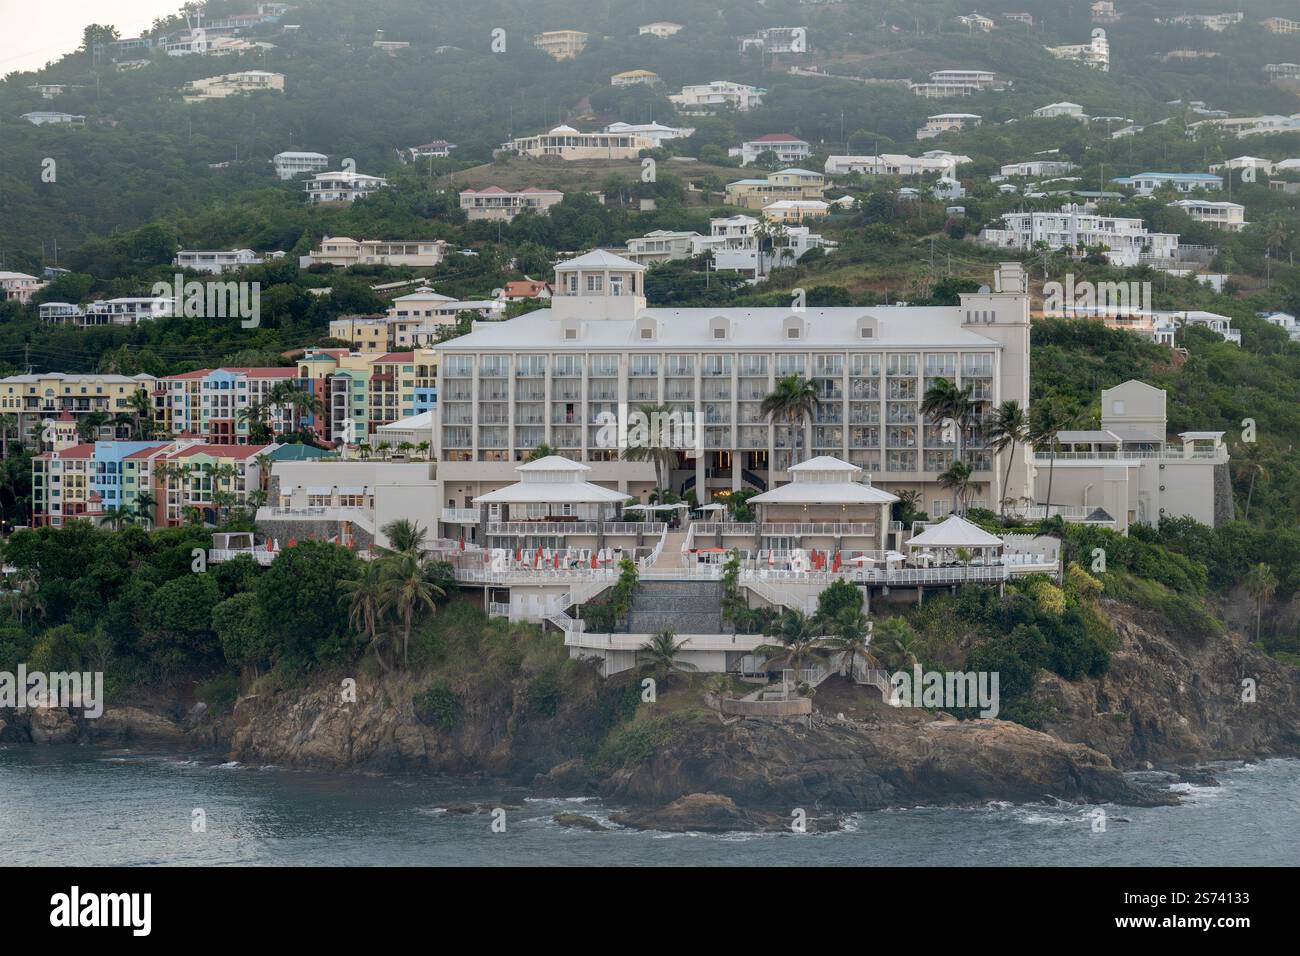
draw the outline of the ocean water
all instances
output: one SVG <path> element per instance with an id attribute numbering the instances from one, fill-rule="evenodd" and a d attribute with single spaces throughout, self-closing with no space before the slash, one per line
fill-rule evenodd
<path id="1" fill-rule="evenodd" d="M 551 819 L 558 812 L 582 813 L 611 826 L 611 808 L 594 799 L 528 799 L 526 792 L 450 778 L 315 773 L 134 751 L 0 744 L 0 858 L 8 865 L 632 865 L 1300 865 L 1300 759 L 1223 767 L 1218 787 L 1176 784 L 1183 806 L 1152 808 L 1105 806 L 1106 830 L 1093 832 L 1094 806 L 992 804 L 969 808 L 909 808 L 853 814 L 839 831 L 822 834 L 672 834 L 621 829 L 598 833 L 561 827 Z M 439 804 L 505 805 L 505 832 L 493 832 L 490 813 L 450 814 Z M 193 832 L 193 810 L 204 811 L 206 832 Z"/>

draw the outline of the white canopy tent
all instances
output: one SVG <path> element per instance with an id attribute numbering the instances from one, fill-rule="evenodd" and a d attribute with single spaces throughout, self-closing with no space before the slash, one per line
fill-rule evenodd
<path id="1" fill-rule="evenodd" d="M 958 515 L 952 515 L 943 521 L 912 537 L 907 543 L 913 562 L 924 561 L 937 555 L 939 559 L 955 560 L 959 549 L 968 552 L 979 559 L 977 563 L 986 564 L 997 563 L 998 554 L 1004 546 L 1002 539 L 982 529 Z"/>

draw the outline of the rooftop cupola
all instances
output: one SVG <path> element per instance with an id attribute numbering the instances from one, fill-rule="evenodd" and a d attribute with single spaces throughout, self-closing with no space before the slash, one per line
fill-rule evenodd
<path id="1" fill-rule="evenodd" d="M 584 320 L 618 319 L 633 320 L 646 306 L 644 283 L 645 266 L 603 250 L 595 250 L 557 265 L 551 308 L 552 316 L 557 319 L 576 318 Z"/>

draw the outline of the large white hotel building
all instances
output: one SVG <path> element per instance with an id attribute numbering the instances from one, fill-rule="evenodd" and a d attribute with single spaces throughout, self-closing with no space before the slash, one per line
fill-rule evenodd
<path id="1" fill-rule="evenodd" d="M 623 461 L 616 441 L 611 448 L 609 420 L 645 405 L 664 405 L 700 426 L 703 440 L 681 454 L 671 476 L 674 491 L 694 490 L 701 503 L 751 486 L 763 490 L 788 481 L 792 452 L 789 427 L 768 421 L 759 407 L 781 378 L 797 374 L 812 380 L 822 403 L 798 445 L 801 459 L 828 454 L 859 466 L 871 482 L 894 493 L 917 490 L 930 514 L 947 514 L 954 495 L 937 481 L 953 459 L 952 429 L 923 419 L 920 407 L 925 390 L 939 377 L 970 387 L 985 414 L 1009 398 L 1028 408 L 1030 305 L 1025 275 L 1019 263 L 1001 264 L 992 283 L 950 307 L 647 308 L 643 286 L 645 267 L 607 252 L 595 251 L 558 265 L 551 306 L 507 321 L 476 322 L 471 333 L 440 345 L 435 450 L 447 505 L 454 507 L 518 479 L 515 467 L 543 442 L 564 456 L 592 466 L 587 479 L 646 500 L 656 484 L 652 465 Z M 1017 450 L 1005 492 L 1006 459 L 988 450 L 977 426 L 963 447 L 975 470 L 971 502 L 994 508 L 1004 496 L 1016 499 L 1032 494 L 1023 450 Z"/>

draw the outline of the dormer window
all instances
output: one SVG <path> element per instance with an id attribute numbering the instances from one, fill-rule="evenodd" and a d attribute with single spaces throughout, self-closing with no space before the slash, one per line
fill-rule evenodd
<path id="1" fill-rule="evenodd" d="M 858 333 L 860 339 L 873 339 L 878 337 L 878 321 L 874 316 L 868 315 L 863 315 L 857 321 Z"/>
<path id="2" fill-rule="evenodd" d="M 796 326 L 791 326 L 786 329 L 786 337 L 789 339 L 796 339 L 800 338 L 800 329 Z"/>
<path id="3" fill-rule="evenodd" d="M 804 338 L 805 325 L 804 320 L 798 315 L 793 314 L 786 317 L 783 323 L 783 337 L 789 340 L 797 340 Z"/>
<path id="4" fill-rule="evenodd" d="M 653 329 L 649 327 L 644 327 L 640 329 L 640 338 L 644 340 L 653 340 Z"/>
<path id="5" fill-rule="evenodd" d="M 724 316 L 718 315 L 713 317 L 710 321 L 711 338 L 718 340 L 725 340 L 730 337 L 731 327 L 731 322 Z"/>
<path id="6" fill-rule="evenodd" d="M 648 341 L 654 340 L 657 336 L 657 324 L 655 320 L 649 317 L 644 316 L 636 321 L 636 335 L 639 340 Z"/>
<path id="7" fill-rule="evenodd" d="M 717 327 L 713 329 L 713 339 L 724 340 L 726 337 L 726 329 L 722 327 Z"/>

